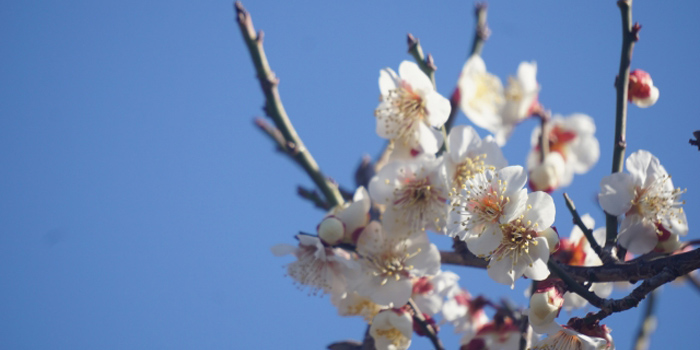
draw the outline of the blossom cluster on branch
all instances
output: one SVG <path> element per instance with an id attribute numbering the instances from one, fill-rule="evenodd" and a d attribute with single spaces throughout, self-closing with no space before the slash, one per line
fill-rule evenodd
<path id="1" fill-rule="evenodd" d="M 609 329 L 600 322 L 605 316 L 634 307 L 652 290 L 700 266 L 699 260 L 655 270 L 628 296 L 619 300 L 608 299 L 614 284 L 570 274 L 572 268 L 614 269 L 655 257 L 681 253 L 687 247 L 679 239 L 689 231 L 681 197 L 685 191 L 674 187 L 670 177 L 658 159 L 644 149 L 631 154 L 626 161 L 627 173 L 617 169 L 601 180 L 598 200 L 605 213 L 622 224 L 598 228 L 590 215 L 580 216 L 567 195 L 568 213 L 557 215 L 551 193 L 572 184 L 575 175 L 586 174 L 601 156 L 594 119 L 584 114 L 552 115 L 539 100 L 536 62 L 522 62 L 504 86 L 499 77 L 488 72 L 479 51 L 486 37 L 485 6 L 478 6 L 475 50 L 466 61 L 450 100 L 435 90 L 434 79 L 435 67 L 432 56 L 424 57 L 418 40 L 409 35 L 409 50 L 417 62 L 401 61 L 396 72 L 390 68 L 379 69 L 379 103 L 374 112 L 378 137 L 388 140 L 387 148 L 377 163 L 363 165 L 372 175 L 359 182 L 354 194 L 339 195 L 338 186 L 325 178 L 307 150 L 291 127 L 276 90 L 277 83 L 264 55 L 261 37 L 255 33 L 249 13 L 237 2 L 238 21 L 253 58 L 267 100 L 266 111 L 276 125 L 257 124 L 314 179 L 320 193 L 305 190 L 305 197 L 328 211 L 320 217 L 315 232 L 296 234 L 297 245 L 280 244 L 271 248 L 275 255 L 293 255 L 295 260 L 287 265 L 287 275 L 310 294 L 327 294 L 341 316 L 359 316 L 368 323 L 368 339 L 376 349 L 408 349 L 414 335 L 429 337 L 436 349 L 443 349 L 438 333 L 441 325 L 450 324 L 461 337 L 462 349 L 615 349 Z M 489 278 L 514 289 L 515 281 L 524 277 L 533 281 L 529 308 L 520 308 L 482 296 L 473 297 L 459 282 L 459 275 L 445 269 L 444 262 L 460 264 L 469 259 L 483 259 Z M 638 70 L 630 73 L 623 59 L 617 92 L 624 91 L 624 100 L 646 108 L 657 101 L 659 94 L 648 73 Z M 533 130 L 526 166 L 509 165 L 501 150 L 522 120 L 536 117 L 541 125 Z M 455 252 L 464 259 L 447 261 L 428 236 L 429 231 L 455 240 Z M 601 310 L 584 318 L 573 318 L 562 324 L 556 321 L 562 309 L 582 308 L 589 303 Z M 561 238 L 554 225 L 556 220 L 570 220 L 572 215 L 576 225 L 568 238 Z M 624 33 L 623 54 L 631 52 L 639 28 L 630 25 Z M 492 134 L 482 138 L 470 125 L 454 125 L 458 107 L 474 125 Z M 631 3 L 620 1 L 623 17 L 631 15 Z M 616 123 L 626 118 L 626 105 L 616 116 Z M 635 276 L 620 276 L 617 281 L 636 281 Z M 624 157 L 624 148 L 615 147 L 616 157 Z M 624 136 L 624 128 L 615 138 Z"/>

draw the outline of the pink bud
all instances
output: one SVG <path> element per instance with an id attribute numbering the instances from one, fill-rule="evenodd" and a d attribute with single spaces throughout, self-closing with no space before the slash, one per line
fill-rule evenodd
<path id="1" fill-rule="evenodd" d="M 629 80 L 628 100 L 638 106 L 638 107 L 645 108 L 655 104 L 659 97 L 659 90 L 654 86 L 650 75 L 646 72 L 642 70 L 635 70 L 630 73 Z"/>

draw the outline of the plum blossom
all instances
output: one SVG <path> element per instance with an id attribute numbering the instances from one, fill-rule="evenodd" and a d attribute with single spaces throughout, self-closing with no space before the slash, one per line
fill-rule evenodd
<path id="1" fill-rule="evenodd" d="M 447 180 L 453 190 L 460 189 L 466 184 L 467 179 L 472 178 L 475 174 L 484 172 L 488 169 L 497 170 L 507 166 L 507 162 L 502 153 L 501 149 L 491 136 L 488 136 L 482 140 L 476 132 L 471 126 L 460 126 L 453 127 L 448 137 L 449 152 L 443 157 Z"/>
<path id="2" fill-rule="evenodd" d="M 462 345 L 461 349 L 472 350 L 509 350 L 518 349 L 521 337 L 521 332 L 518 325 L 509 317 L 505 317 L 501 320 L 495 320 L 482 326 L 477 332 L 476 336 L 467 342 L 461 341 Z"/>
<path id="3" fill-rule="evenodd" d="M 317 228 L 318 236 L 327 244 L 334 245 L 340 242 L 353 243 L 353 238 L 358 235 L 361 231 L 369 222 L 369 211 L 371 206 L 369 194 L 365 188 L 361 186 L 355 192 L 352 202 L 347 202 L 335 207 L 328 212 Z"/>
<path id="4" fill-rule="evenodd" d="M 450 210 L 447 228 L 447 234 L 452 237 L 458 237 L 475 246 L 488 243 L 494 240 L 495 244 L 488 245 L 487 251 L 494 250 L 501 237 L 501 225 L 515 219 L 525 205 L 527 198 L 527 190 L 523 188 L 527 180 L 524 170 L 521 166 L 509 166 L 496 171 L 489 169 L 470 178 L 462 189 L 456 193 L 452 193 Z"/>
<path id="5" fill-rule="evenodd" d="M 614 346 L 608 348 L 608 343 L 605 338 L 596 337 L 592 337 L 578 332 L 569 328 L 559 327 L 559 330 L 535 344 L 531 349 L 536 350 L 614 350 Z"/>
<path id="6" fill-rule="evenodd" d="M 554 321 L 559 314 L 564 302 L 564 287 L 560 280 L 547 280 L 539 283 L 535 291 L 530 298 L 528 314 L 528 319 L 535 332 L 540 333 L 545 333 L 553 325 L 557 325 Z"/>
<path id="7" fill-rule="evenodd" d="M 568 239 L 563 237 L 560 241 L 560 249 L 552 256 L 558 261 L 566 265 L 575 266 L 600 266 L 603 264 L 600 258 L 594 251 L 583 233 L 579 227 L 575 224 Z M 564 309 L 569 310 L 586 306 L 588 302 L 582 297 L 575 293 L 568 292 L 564 294 Z M 613 283 L 591 283 L 589 289 L 602 298 L 608 297 L 612 293 Z M 606 229 L 604 227 L 593 230 L 593 235 L 597 243 L 602 247 L 605 243 Z M 581 218 L 586 227 L 591 228 L 595 227 L 595 221 L 590 215 L 584 214 Z"/>
<path id="8" fill-rule="evenodd" d="M 568 186 L 572 182 L 574 174 L 583 174 L 589 171 L 598 160 L 600 155 L 599 141 L 595 138 L 595 125 L 592 118 L 584 114 L 574 114 L 567 117 L 556 115 L 544 125 L 549 141 L 549 152 L 545 157 L 545 161 L 541 161 L 539 141 L 541 130 L 540 126 L 534 129 L 531 138 L 532 149 L 528 157 L 527 163 L 531 178 L 530 186 L 534 190 L 550 191 L 554 189 Z M 557 157 L 554 153 L 560 154 Z"/>
<path id="9" fill-rule="evenodd" d="M 651 251 L 661 242 L 678 239 L 674 235 L 685 235 L 688 231 L 687 219 L 682 207 L 684 203 L 679 197 L 686 191 L 674 187 L 670 176 L 657 158 L 647 151 L 640 150 L 630 155 L 625 163 L 628 173 L 615 173 L 603 178 L 600 185 L 601 191 L 598 196 L 601 207 L 608 213 L 616 216 L 626 214 L 621 224 L 618 238 L 619 244 L 635 254 L 643 254 Z"/>
<path id="10" fill-rule="evenodd" d="M 645 71 L 637 69 L 631 72 L 629 78 L 628 100 L 639 107 L 644 108 L 649 107 L 655 104 L 659 97 L 659 89 L 653 85 L 652 77 Z"/>
<path id="11" fill-rule="evenodd" d="M 377 203 L 387 206 L 382 221 L 387 225 L 396 224 L 406 226 L 412 231 L 434 230 L 441 233 L 444 229 L 448 195 L 447 184 L 444 171 L 441 166 L 441 159 L 434 159 L 430 157 L 420 157 L 416 160 L 405 162 L 399 161 L 391 162 L 382 168 L 378 174 L 370 181 L 369 188 L 370 197 Z"/>
<path id="12" fill-rule="evenodd" d="M 424 314 L 432 317 L 441 311 L 445 298 L 459 290 L 458 284 L 459 276 L 452 272 L 448 271 L 442 271 L 434 277 L 422 277 L 415 279 L 413 283 L 412 298 L 420 311 Z"/>
<path id="13" fill-rule="evenodd" d="M 404 350 L 410 347 L 413 330 L 413 320 L 411 315 L 406 311 L 402 309 L 386 309 L 378 313 L 373 320 L 369 332 L 373 339 L 377 350 Z"/>
<path id="14" fill-rule="evenodd" d="M 319 238 L 315 236 L 301 234 L 296 236 L 299 242 L 298 246 L 283 244 L 276 245 L 271 248 L 274 255 L 279 256 L 292 254 L 298 259 L 287 265 L 287 274 L 302 286 L 309 287 L 312 294 L 323 293 L 328 293 L 345 290 L 347 286 L 347 278 L 357 266 L 348 253 L 342 249 L 325 246 Z"/>
<path id="15" fill-rule="evenodd" d="M 494 238 L 487 236 L 483 237 L 490 240 L 487 244 L 483 238 L 479 245 L 467 242 L 469 249 L 476 254 L 489 256 L 488 275 L 497 282 L 509 285 L 514 289 L 514 281 L 524 275 L 532 280 L 539 281 L 546 279 L 550 274 L 547 264 L 550 253 L 549 245 L 553 238 L 548 236 L 553 230 L 548 230 L 554 221 L 555 215 L 555 207 L 551 196 L 543 192 L 533 192 L 528 195 L 524 208 L 519 212 L 517 218 L 501 226 L 502 235 L 497 247 L 490 251 L 494 245 Z"/>
<path id="16" fill-rule="evenodd" d="M 507 85 L 504 92 L 505 99 L 505 103 L 501 111 L 501 118 L 502 124 L 500 128 L 494 132 L 497 141 L 499 145 L 504 145 L 512 132 L 515 126 L 530 116 L 533 106 L 538 104 L 537 100 L 540 89 L 539 85 L 536 80 L 537 66 L 535 62 L 521 62 L 519 66 L 515 77 L 509 77 Z"/>
<path id="17" fill-rule="evenodd" d="M 485 63 L 479 55 L 473 55 L 468 59 L 463 68 L 458 81 L 459 96 L 461 109 L 465 114 L 474 124 L 495 134 L 502 128 L 503 123 L 500 114 L 505 103 L 505 99 L 503 89 L 503 85 L 498 77 L 487 72 Z"/>
<path id="18" fill-rule="evenodd" d="M 472 298 L 470 294 L 465 290 L 459 289 L 450 294 L 447 300 L 443 303 L 442 310 L 443 319 L 453 325 L 455 333 L 463 334 L 461 343 L 466 344 L 476 335 L 478 330 L 489 322 L 489 320 L 483 308 L 487 303 L 486 299 L 482 297 Z"/>
<path id="19" fill-rule="evenodd" d="M 376 131 L 380 137 L 391 140 L 397 143 L 396 147 L 404 147 L 417 153 L 436 154 L 443 142 L 442 136 L 436 128 L 441 127 L 448 119 L 451 108 L 449 100 L 437 93 L 431 81 L 414 62 L 404 61 L 400 64 L 398 76 L 391 68 L 386 68 L 380 71 L 379 86 L 381 94 L 380 103 L 375 111 L 375 115 L 377 120 Z"/>
<path id="20" fill-rule="evenodd" d="M 345 290 L 333 290 L 331 294 L 331 301 L 338 309 L 339 316 L 362 316 L 366 322 L 370 323 L 374 317 L 383 307 L 375 303 L 369 298 L 361 296 L 355 291 L 348 292 Z"/>
<path id="21" fill-rule="evenodd" d="M 362 231 L 357 242 L 357 252 L 360 256 L 361 272 L 351 284 L 351 289 L 355 290 L 362 296 L 366 296 L 379 305 L 398 307 L 403 306 L 411 296 L 413 289 L 413 280 L 420 277 L 436 275 L 440 270 L 440 255 L 436 246 L 430 243 L 425 233 L 414 234 L 409 237 L 402 233 L 388 232 L 383 228 L 379 222 L 373 221 Z"/>

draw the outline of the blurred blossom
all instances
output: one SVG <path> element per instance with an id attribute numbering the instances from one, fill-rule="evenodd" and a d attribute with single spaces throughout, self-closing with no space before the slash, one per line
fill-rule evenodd
<path id="1" fill-rule="evenodd" d="M 629 78 L 628 100 L 639 107 L 644 108 L 649 107 L 655 104 L 659 97 L 659 92 L 658 88 L 654 86 L 651 76 L 645 71 L 637 69 L 631 72 Z"/>

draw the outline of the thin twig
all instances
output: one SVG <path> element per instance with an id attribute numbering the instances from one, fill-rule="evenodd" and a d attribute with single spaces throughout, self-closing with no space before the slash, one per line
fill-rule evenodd
<path id="1" fill-rule="evenodd" d="M 622 23 L 622 45 L 620 63 L 616 84 L 616 112 L 613 157 L 612 166 L 612 173 L 622 172 L 623 162 L 626 146 L 626 126 L 628 99 L 628 87 L 631 59 L 638 32 L 641 27 L 638 24 L 632 25 L 632 0 L 620 0 L 617 3 L 621 13 Z M 606 213 L 606 239 L 605 250 L 611 251 L 617 236 L 617 217 Z"/>
<path id="2" fill-rule="evenodd" d="M 316 190 L 312 190 L 305 188 L 301 186 L 297 186 L 297 194 L 302 198 L 310 201 L 318 208 L 324 210 L 328 210 L 332 208 L 328 203 L 324 201 L 324 200 Z"/>
<path id="3" fill-rule="evenodd" d="M 344 202 L 336 185 L 326 178 L 296 132 L 283 107 L 278 90 L 279 80 L 271 70 L 263 48 L 263 32 L 256 33 L 251 17 L 240 2 L 236 2 L 235 7 L 237 20 L 244 40 L 250 53 L 262 90 L 265 96 L 265 112 L 273 121 L 277 129 L 284 139 L 287 150 L 292 156 L 296 163 L 302 167 L 324 195 L 326 201 L 333 207 Z"/>
<path id="4" fill-rule="evenodd" d="M 485 41 L 487 40 L 490 34 L 490 30 L 487 24 L 487 3 L 477 3 L 474 10 L 476 26 L 475 24 L 474 36 L 471 49 L 468 57 L 475 55 L 481 55 Z M 445 124 L 445 130 L 448 134 L 454 124 L 460 105 L 461 94 L 458 85 L 454 90 L 450 98 L 451 108 L 450 114 L 446 123 Z"/>
<path id="5" fill-rule="evenodd" d="M 645 350 L 649 349 L 651 334 L 656 330 L 656 316 L 654 315 L 656 303 L 660 290 L 655 289 L 648 297 L 645 303 L 645 309 L 635 340 L 634 350 Z"/>
<path id="6" fill-rule="evenodd" d="M 572 277 L 561 267 L 559 263 L 552 259 L 550 259 L 547 264 L 550 270 L 551 271 L 566 284 L 568 290 L 575 293 L 579 295 L 585 299 L 590 303 L 595 306 L 602 308 L 608 305 L 605 305 L 605 299 L 599 297 L 594 293 L 589 290 L 588 287 L 583 286 Z"/>
<path id="7" fill-rule="evenodd" d="M 434 88 L 436 87 L 435 78 L 435 72 L 437 69 L 431 54 L 426 58 L 424 55 L 422 48 L 418 39 L 414 37 L 410 32 L 407 35 L 408 53 L 412 55 L 414 59 L 422 71 L 428 76 L 432 83 Z"/>
<path id="8" fill-rule="evenodd" d="M 418 322 L 419 325 L 423 331 L 433 344 L 436 350 L 444 350 L 444 347 L 440 339 L 438 338 L 436 329 L 430 324 L 426 320 L 421 312 L 418 307 L 412 299 L 409 299 L 408 304 L 413 311 L 413 318 L 414 322 Z"/>
<path id="9" fill-rule="evenodd" d="M 566 205 L 570 212 L 573 218 L 573 222 L 579 227 L 585 236 L 589 243 L 591 247 L 598 256 L 605 264 L 612 263 L 616 261 L 610 253 L 604 250 L 598 243 L 593 236 L 593 230 L 589 228 L 585 225 L 576 209 L 575 205 L 567 193 L 563 194 L 565 201 Z"/>

